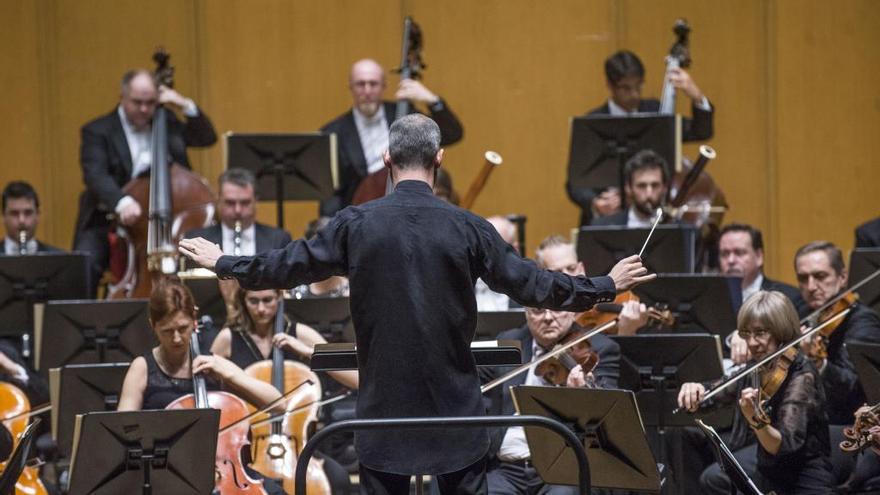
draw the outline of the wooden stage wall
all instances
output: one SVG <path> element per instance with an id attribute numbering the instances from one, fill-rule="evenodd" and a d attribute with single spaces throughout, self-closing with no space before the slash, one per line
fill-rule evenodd
<path id="1" fill-rule="evenodd" d="M 548 233 L 567 233 L 579 215 L 564 193 L 569 118 L 600 104 L 606 97 L 601 61 L 617 48 L 629 48 L 639 54 L 647 66 L 646 97 L 659 95 L 663 58 L 672 41 L 671 26 L 676 16 L 686 17 L 692 26 L 693 77 L 717 107 L 713 145 L 720 156 L 709 168 L 733 205 L 725 220 L 748 222 L 765 230 L 768 274 L 792 282 L 791 255 L 800 244 L 823 237 L 851 249 L 854 226 L 880 214 L 878 157 L 865 146 L 880 136 L 880 29 L 880 3 L 871 0 L 830 2 L 823 0 L 668 0 L 652 2 L 633 0 L 445 0 L 352 1 L 340 0 L 161 0 L 148 3 L 128 0 L 7 0 L 0 3 L 1 114 L 6 118 L 0 140 L 5 157 L 0 182 L 23 178 L 35 184 L 42 198 L 40 238 L 69 249 L 82 181 L 78 161 L 80 125 L 115 108 L 120 74 L 131 66 L 149 66 L 152 50 L 161 43 L 171 52 L 179 91 L 192 97 L 210 115 L 219 131 L 312 132 L 348 107 L 347 72 L 351 61 L 372 55 L 388 68 L 397 63 L 402 15 L 411 14 L 422 26 L 425 38 L 426 84 L 446 98 L 465 126 L 465 140 L 447 150 L 447 165 L 461 193 L 477 172 L 485 149 L 497 150 L 505 159 L 474 207 L 480 215 L 517 212 L 528 216 L 529 253 Z M 221 145 L 191 154 L 195 169 L 213 182 L 223 167 Z M 316 203 L 289 204 L 286 227 L 297 237 L 316 212 Z M 260 205 L 261 221 L 275 223 L 273 205 Z M 694 157 L 696 146 L 685 146 L 686 154 Z"/>

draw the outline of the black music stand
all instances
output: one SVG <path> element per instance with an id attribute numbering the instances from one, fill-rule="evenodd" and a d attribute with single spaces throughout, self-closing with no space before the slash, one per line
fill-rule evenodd
<path id="1" fill-rule="evenodd" d="M 674 328 L 676 332 L 707 332 L 725 337 L 736 328 L 736 318 L 737 312 L 742 303 L 741 278 L 719 275 L 697 274 L 659 274 L 656 279 L 634 289 L 634 293 L 648 306 L 662 306 L 671 311 L 675 319 Z"/>
<path id="2" fill-rule="evenodd" d="M 629 228 L 625 226 L 585 226 L 578 230 L 576 244 L 578 259 L 584 262 L 587 277 L 606 275 L 619 260 L 639 253 L 651 228 Z M 693 225 L 658 225 L 643 255 L 643 263 L 651 273 L 693 273 L 695 266 L 695 251 L 697 232 Z"/>
<path id="3" fill-rule="evenodd" d="M 875 404 L 880 402 L 880 344 L 855 342 L 844 344 L 856 369 L 861 384 L 866 396 L 868 403 Z"/>
<path id="4" fill-rule="evenodd" d="M 91 364 L 111 362 L 127 362 L 158 345 L 148 319 L 148 301 L 144 299 L 106 300 L 52 301 L 35 307 L 36 351 L 36 368 L 44 373 L 49 369 L 71 364 Z"/>
<path id="5" fill-rule="evenodd" d="M 525 311 L 521 309 L 517 310 L 499 311 L 482 311 L 478 312 L 475 336 L 477 340 L 493 340 L 501 332 L 507 330 L 521 327 L 526 324 Z"/>
<path id="6" fill-rule="evenodd" d="M 5 494 L 10 494 L 17 493 L 16 484 L 23 471 L 31 457 L 31 452 L 34 447 L 35 438 L 35 433 L 41 421 L 39 418 L 35 418 L 25 429 L 18 440 L 18 444 L 6 464 L 3 472 L 0 476 L 0 493 Z"/>
<path id="7" fill-rule="evenodd" d="M 681 130 L 680 115 L 671 115 L 644 114 L 624 117 L 616 117 L 605 115 L 572 118 L 568 173 L 568 183 L 570 187 L 600 189 L 613 186 L 623 191 L 624 178 L 623 173 L 624 164 L 634 154 L 645 149 L 651 149 L 664 158 L 671 169 L 667 171 L 670 177 L 677 168 L 681 157 L 680 142 Z"/>
<path id="8" fill-rule="evenodd" d="M 103 364 L 71 365 L 50 369 L 49 380 L 51 403 L 56 406 L 52 408 L 52 435 L 56 442 L 61 456 L 70 458 L 72 451 L 76 415 L 93 412 L 116 410 L 124 379 L 130 363 L 107 363 Z"/>
<path id="9" fill-rule="evenodd" d="M 710 441 L 715 450 L 715 455 L 722 469 L 728 476 L 732 484 L 731 494 L 734 495 L 741 493 L 748 495 L 762 495 L 762 492 L 758 489 L 724 442 L 714 429 L 700 420 L 696 420 L 696 424 L 703 433 Z"/>
<path id="10" fill-rule="evenodd" d="M 858 248 L 851 251 L 848 280 L 848 284 L 851 286 L 863 279 L 872 273 L 880 269 L 880 248 Z M 862 286 L 857 292 L 860 298 L 861 302 L 869 306 L 876 311 L 880 312 L 880 283 L 876 281 Z"/>
<path id="11" fill-rule="evenodd" d="M 217 328 L 224 328 L 227 317 L 227 311 L 226 304 L 219 287 L 219 282 L 214 272 L 203 268 L 196 268 L 194 269 L 178 272 L 178 276 L 185 285 L 189 288 L 193 295 L 199 314 L 210 316 Z"/>
<path id="12" fill-rule="evenodd" d="M 215 409 L 182 409 L 176 410 L 117 412 L 97 412 L 77 416 L 69 489 L 70 495 L 135 493 L 152 494 L 211 494 L 214 488 L 215 458 L 220 412 Z"/>
<path id="13" fill-rule="evenodd" d="M 240 134 L 229 132 L 225 135 L 225 168 L 236 167 L 251 170 L 257 178 L 256 192 L 259 199 L 265 201 L 276 200 L 278 228 L 283 229 L 283 201 L 288 200 L 321 200 L 332 196 L 339 184 L 337 158 L 336 134 L 314 133 L 286 134 Z"/>
<path id="14" fill-rule="evenodd" d="M 0 337 L 21 337 L 23 357 L 31 359 L 30 339 L 33 331 L 33 304 L 56 299 L 83 299 L 89 297 L 89 284 L 88 255 L 81 253 L 37 253 L 32 255 L 24 255 L 0 256 L 0 319 L 3 323 L 0 327 Z"/>
<path id="15" fill-rule="evenodd" d="M 581 439 L 590 462 L 591 484 L 596 487 L 632 490 L 656 493 L 660 491 L 661 480 L 655 459 L 650 450 L 634 395 L 631 391 L 537 386 L 514 386 L 511 391 L 518 413 L 549 417 L 566 425 Z M 526 426 L 525 431 L 531 455 L 531 460 L 542 479 L 549 484 L 577 485 L 577 464 L 571 449 L 556 435 L 543 429 Z"/>
<path id="16" fill-rule="evenodd" d="M 328 342 L 355 342 L 355 330 L 352 322 L 348 297 L 311 297 L 301 299 L 291 298 L 285 300 L 284 310 L 287 317 L 293 321 L 307 325 L 319 331 Z"/>

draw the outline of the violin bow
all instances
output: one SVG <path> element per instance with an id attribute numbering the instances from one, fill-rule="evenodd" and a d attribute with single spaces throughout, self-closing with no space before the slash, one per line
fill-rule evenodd
<path id="1" fill-rule="evenodd" d="M 663 216 L 662 208 L 657 208 L 655 215 L 655 219 L 646 239 L 638 255 L 640 260 L 656 228 Z"/>

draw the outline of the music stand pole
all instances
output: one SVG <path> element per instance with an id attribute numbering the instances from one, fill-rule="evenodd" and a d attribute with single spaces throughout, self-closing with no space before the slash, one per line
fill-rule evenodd
<path id="1" fill-rule="evenodd" d="M 276 195 L 277 228 L 283 230 L 284 228 L 284 167 L 282 163 L 276 162 L 274 166 L 275 185 Z"/>

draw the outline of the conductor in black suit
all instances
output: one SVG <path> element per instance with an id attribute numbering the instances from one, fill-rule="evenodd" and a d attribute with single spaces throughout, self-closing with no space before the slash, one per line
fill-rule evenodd
<path id="1" fill-rule="evenodd" d="M 6 185 L 2 194 L 2 205 L 4 226 L 6 232 L 2 254 L 8 255 L 33 254 L 39 252 L 61 252 L 61 250 L 37 240 L 35 234 L 39 222 L 40 214 L 39 198 L 35 190 L 29 183 L 21 181 L 13 181 Z"/>
<path id="2" fill-rule="evenodd" d="M 246 169 L 230 168 L 219 177 L 219 187 L 218 210 L 220 222 L 212 226 L 187 232 L 184 237 L 189 238 L 201 237 L 219 245 L 224 254 L 239 256 L 250 256 L 286 246 L 291 240 L 290 234 L 283 230 L 256 222 L 256 180 L 252 172 Z M 236 223 L 239 223 L 240 231 L 236 236 Z"/>
<path id="3" fill-rule="evenodd" d="M 122 78 L 119 105 L 107 114 L 84 125 L 81 131 L 80 161 L 86 190 L 81 194 L 74 243 L 74 250 L 89 252 L 92 256 L 92 284 L 94 289 L 108 263 L 109 253 L 108 234 L 111 222 L 107 215 L 114 214 L 123 225 L 131 225 L 145 213 L 136 201 L 122 192 L 122 187 L 132 179 L 150 171 L 152 157 L 151 142 L 151 123 L 158 104 L 166 104 L 181 111 L 185 118 L 182 122 L 171 112 L 167 112 L 169 154 L 173 162 L 191 169 L 185 148 L 210 146 L 216 142 L 216 134 L 210 120 L 192 100 L 165 86 L 157 86 L 150 72 L 142 69 L 127 71 Z"/>
<path id="4" fill-rule="evenodd" d="M 353 101 L 353 108 L 321 127 L 322 133 L 337 133 L 339 187 L 334 196 L 321 203 L 320 210 L 321 216 L 330 216 L 350 204 L 360 182 L 368 175 L 381 170 L 384 166 L 382 155 L 387 148 L 389 127 L 395 118 L 395 102 L 383 101 L 382 96 L 386 86 L 384 70 L 375 60 L 365 59 L 353 63 L 350 74 L 349 87 Z M 460 122 L 442 98 L 414 79 L 405 79 L 400 82 L 394 99 L 426 104 L 431 118 L 438 124 L 441 132 L 441 145 L 454 144 L 462 139 L 463 130 Z"/>
<path id="5" fill-rule="evenodd" d="M 606 115 L 622 117 L 645 113 L 657 113 L 660 109 L 660 101 L 652 98 L 643 99 L 641 94 L 645 73 L 643 64 L 635 54 L 625 49 L 615 53 L 606 59 L 604 67 L 609 97 L 606 103 L 589 111 L 586 116 L 599 116 Z M 709 140 L 713 135 L 714 108 L 687 72 L 683 69 L 674 69 L 667 76 L 674 87 L 682 92 L 691 100 L 692 118 L 682 118 L 682 140 L 686 142 Z M 619 209 L 621 202 L 619 191 L 615 188 L 600 189 L 586 188 L 574 188 L 567 184 L 567 190 L 572 201 L 582 208 L 582 224 L 588 224 L 594 215 L 599 217 L 611 214 Z"/>

